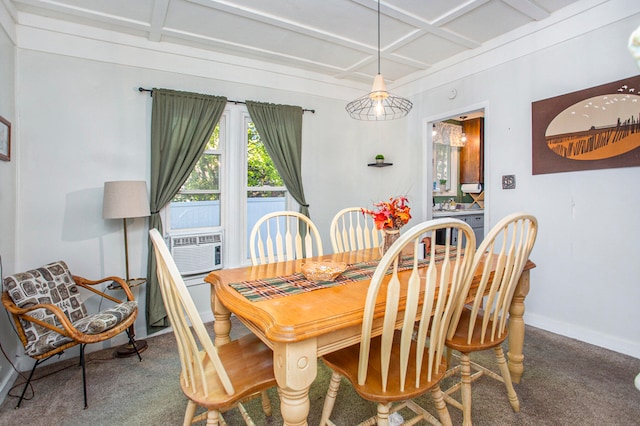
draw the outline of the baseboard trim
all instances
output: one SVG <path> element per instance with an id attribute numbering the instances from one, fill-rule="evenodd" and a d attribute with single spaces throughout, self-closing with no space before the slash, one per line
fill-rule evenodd
<path id="1" fill-rule="evenodd" d="M 538 315 L 531 313 L 525 313 L 524 318 L 526 324 L 567 337 L 617 352 L 640 359 L 640 343 L 636 341 L 626 340 L 613 336 L 575 325 L 575 324 L 552 320 L 547 317 Z"/>
<path id="2" fill-rule="evenodd" d="M 15 370 L 11 369 L 10 372 L 2 377 L 2 382 L 0 386 L 0 403 L 4 402 L 8 394 L 15 382 L 18 376 L 18 374 Z"/>

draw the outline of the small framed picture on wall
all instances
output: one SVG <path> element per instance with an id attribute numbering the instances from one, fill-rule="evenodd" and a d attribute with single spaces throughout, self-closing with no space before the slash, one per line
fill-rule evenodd
<path id="1" fill-rule="evenodd" d="M 11 123 L 0 115 L 0 160 L 6 161 L 10 161 L 11 139 Z"/>

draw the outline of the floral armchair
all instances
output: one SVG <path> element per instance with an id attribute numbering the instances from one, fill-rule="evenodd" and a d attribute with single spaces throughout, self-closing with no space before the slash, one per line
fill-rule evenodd
<path id="1" fill-rule="evenodd" d="M 135 342 L 129 332 L 129 328 L 134 323 L 138 312 L 137 303 L 125 281 L 118 277 L 111 276 L 94 281 L 71 274 L 65 262 L 57 261 L 38 268 L 6 277 L 3 282 L 2 303 L 12 315 L 26 354 L 36 360 L 23 390 L 16 408 L 20 406 L 35 370 L 39 364 L 73 346 L 80 345 L 80 361 L 83 372 L 84 403 L 87 408 L 84 349 L 87 344 L 105 341 L 125 331 L 129 337 L 129 342 L 135 347 Z M 88 314 L 79 288 L 84 288 L 116 304 L 92 315 Z M 120 285 L 126 294 L 127 300 L 119 300 L 95 288 L 96 284 L 115 280 Z"/>

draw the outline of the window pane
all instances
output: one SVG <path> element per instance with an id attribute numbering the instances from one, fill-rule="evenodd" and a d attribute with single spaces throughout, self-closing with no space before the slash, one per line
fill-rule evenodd
<path id="1" fill-rule="evenodd" d="M 255 128 L 254 123 L 250 122 L 247 127 L 247 183 L 248 187 L 258 187 L 271 186 L 282 187 L 284 184 L 275 166 L 259 136 Z"/>
<path id="2" fill-rule="evenodd" d="M 204 227 L 211 227 L 220 226 L 220 194 L 178 194 L 170 204 L 171 229 L 182 229 Z"/>
<path id="3" fill-rule="evenodd" d="M 206 154 L 206 153 L 201 156 L 186 182 L 181 189 L 181 191 L 200 190 L 218 191 L 220 187 L 220 154 Z"/>
<path id="4" fill-rule="evenodd" d="M 451 147 L 448 145 L 437 143 L 433 144 L 434 148 L 434 180 L 439 188 L 440 186 L 439 181 L 443 179 L 447 181 L 447 188 L 451 186 L 451 181 L 450 177 L 451 173 Z"/>
<path id="5" fill-rule="evenodd" d="M 286 210 L 286 191 L 282 190 L 283 191 L 247 191 L 247 228 L 246 232 L 247 238 L 247 256 L 249 256 L 250 241 L 249 240 L 250 234 L 256 222 L 264 215 L 273 212 Z"/>
<path id="6" fill-rule="evenodd" d="M 205 151 L 214 150 L 218 150 L 219 148 L 219 140 L 220 128 L 220 124 L 218 123 L 214 129 L 214 130 L 205 148 Z"/>
<path id="7" fill-rule="evenodd" d="M 249 239 L 251 231 L 258 220 L 264 215 L 272 212 L 286 210 L 286 189 L 282 180 L 257 131 L 253 122 L 247 121 L 247 190 L 246 194 L 247 200 L 247 218 L 246 225 L 247 247 L 247 256 L 249 256 Z"/>

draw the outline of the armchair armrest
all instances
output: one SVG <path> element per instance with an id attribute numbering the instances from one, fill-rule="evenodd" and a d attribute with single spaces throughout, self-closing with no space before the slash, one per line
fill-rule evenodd
<path id="1" fill-rule="evenodd" d="M 113 276 L 102 278 L 98 280 L 90 280 L 86 278 L 80 276 L 72 275 L 73 278 L 77 285 L 86 289 L 92 292 L 108 299 L 116 303 L 122 303 L 123 301 L 107 294 L 103 292 L 92 287 L 98 284 L 109 281 L 113 281 L 117 282 L 124 291 L 127 297 L 127 300 L 131 301 L 135 300 L 131 291 L 128 285 L 125 280 L 119 277 Z"/>
<path id="2" fill-rule="evenodd" d="M 3 291 L 2 296 L 2 302 L 5 308 L 14 316 L 39 325 L 40 326 L 71 338 L 82 335 L 73 326 L 70 321 L 60 308 L 53 304 L 38 304 L 25 308 L 18 307 L 9 296 L 8 292 Z M 56 326 L 29 315 L 29 313 L 41 308 L 53 313 L 64 328 L 60 328 Z"/>

